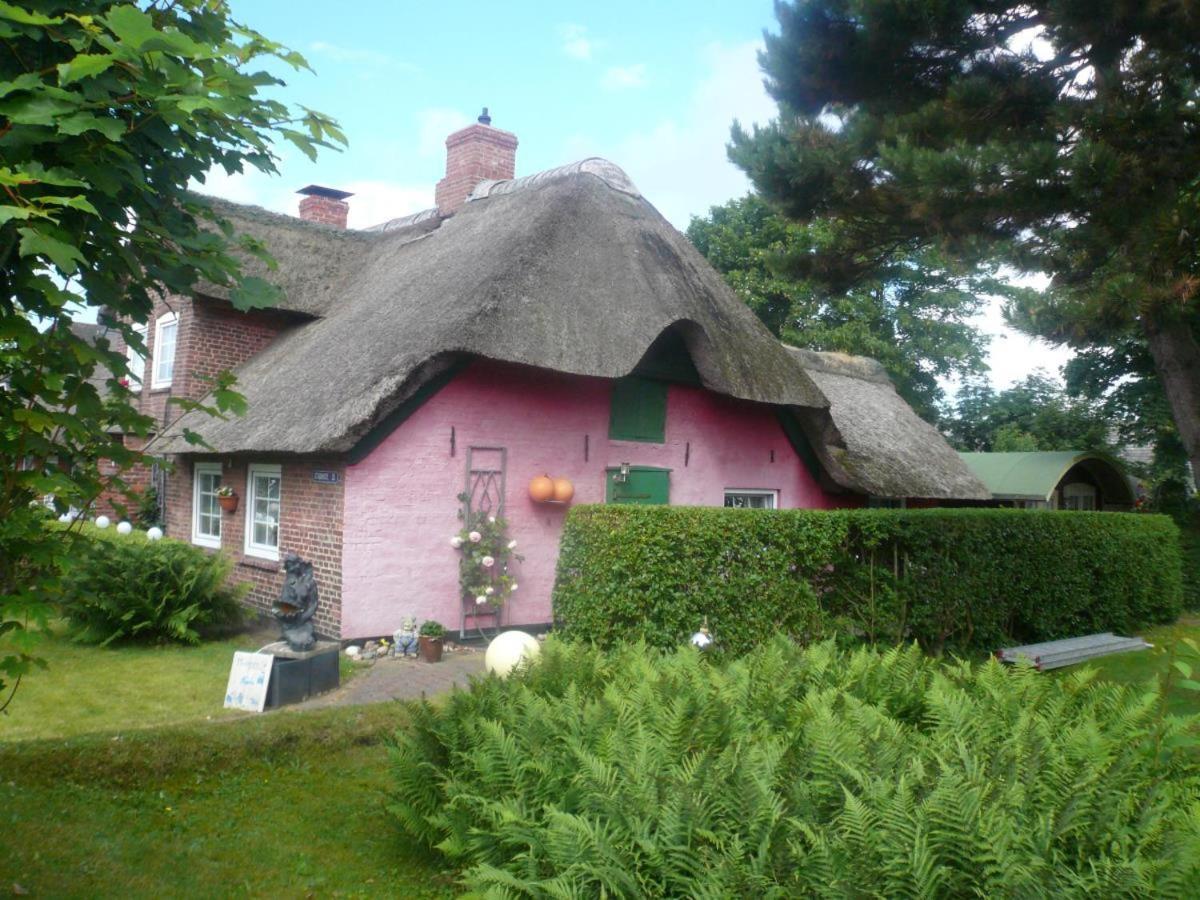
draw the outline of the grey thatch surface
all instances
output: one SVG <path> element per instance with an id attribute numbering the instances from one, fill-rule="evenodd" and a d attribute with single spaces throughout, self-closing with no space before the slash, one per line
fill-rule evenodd
<path id="1" fill-rule="evenodd" d="M 89 343 L 95 344 L 102 337 L 108 338 L 111 344 L 115 336 L 110 334 L 107 328 L 98 324 L 78 322 L 72 322 L 70 329 L 75 336 Z M 111 391 L 108 383 L 112 378 L 112 372 L 101 363 L 97 363 L 88 381 L 95 389 L 102 399 L 107 397 Z"/>
<path id="2" fill-rule="evenodd" d="M 447 220 L 419 215 L 375 232 L 343 232 L 225 203 L 221 212 L 265 241 L 280 264 L 276 278 L 290 294 L 286 307 L 321 317 L 293 328 L 236 372 L 250 410 L 244 418 L 222 422 L 188 414 L 154 444 L 157 452 L 188 452 L 181 429 L 192 427 L 219 451 L 344 452 L 450 359 L 465 354 L 587 376 L 618 377 L 630 373 L 653 341 L 667 328 L 678 324 L 705 386 L 720 393 L 748 400 L 816 409 L 829 405 L 809 377 L 691 245 L 632 186 L 617 167 L 593 160 L 505 185 L 495 184 Z"/>
<path id="3" fill-rule="evenodd" d="M 866 494 L 887 498 L 909 498 L 986 500 L 992 497 L 934 426 L 921 419 L 896 391 L 881 364 L 870 358 L 788 347 L 829 401 L 831 418 L 840 438 L 840 447 L 836 438 L 815 441 L 817 453 L 830 476 L 841 486 Z"/>

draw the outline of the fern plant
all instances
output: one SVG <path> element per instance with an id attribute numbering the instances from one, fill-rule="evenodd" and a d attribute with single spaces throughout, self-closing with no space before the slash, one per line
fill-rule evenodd
<path id="1" fill-rule="evenodd" d="M 1159 717 L 1156 696 L 1100 682 L 1087 672 L 1053 678 L 1025 669 L 938 663 L 912 647 L 848 652 L 827 643 L 803 649 L 779 639 L 723 667 L 690 650 L 665 654 L 638 643 L 608 652 L 549 640 L 537 665 L 507 680 L 481 679 L 438 706 L 414 705 L 412 725 L 397 733 L 391 747 L 395 784 L 390 809 L 405 832 L 461 865 L 469 888 L 502 897 L 957 896 L 1195 896 L 1200 889 L 1200 764 L 1185 743 L 1194 722 Z"/>

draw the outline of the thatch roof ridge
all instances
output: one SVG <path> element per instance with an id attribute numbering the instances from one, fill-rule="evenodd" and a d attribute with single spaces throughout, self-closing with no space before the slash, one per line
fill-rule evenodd
<path id="1" fill-rule="evenodd" d="M 787 346 L 788 351 L 798 360 L 828 399 L 837 439 L 815 439 L 815 448 L 827 472 L 839 485 L 864 494 L 886 498 L 986 500 L 992 496 L 934 426 L 920 418 L 899 394 L 877 360 L 840 353 L 822 352 Z"/>
<path id="2" fill-rule="evenodd" d="M 326 266 L 306 238 L 311 232 L 278 226 L 276 218 L 262 219 L 271 235 L 293 241 L 283 253 L 274 248 L 282 277 L 299 290 L 306 307 L 322 317 L 290 331 L 237 371 L 250 410 L 245 419 L 217 422 L 187 417 L 159 441 L 163 452 L 188 452 L 177 436 L 185 425 L 199 432 L 219 451 L 342 452 L 351 448 L 442 362 L 458 353 L 586 376 L 619 377 L 632 372 L 649 346 L 667 329 L 679 328 L 703 382 L 714 391 L 747 400 L 823 410 L 828 405 L 820 390 L 697 251 L 645 199 L 613 184 L 614 174 L 593 162 L 548 177 L 513 180 L 514 189 L 492 190 L 445 219 L 433 218 L 400 230 L 365 233 L 345 244 L 355 249 Z"/>

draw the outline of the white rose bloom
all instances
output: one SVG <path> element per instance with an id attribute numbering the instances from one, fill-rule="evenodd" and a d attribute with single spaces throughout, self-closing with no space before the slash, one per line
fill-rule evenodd
<path id="1" fill-rule="evenodd" d="M 485 591 L 485 594 L 489 596 L 494 595 L 495 591 L 494 587 L 488 586 Z"/>
<path id="2" fill-rule="evenodd" d="M 507 548 L 511 550 L 515 549 L 517 545 L 517 541 L 515 539 L 508 541 Z"/>
<path id="3" fill-rule="evenodd" d="M 496 520 L 496 518 L 493 514 L 493 516 L 489 516 L 488 519 L 489 524 L 495 524 Z"/>
<path id="4" fill-rule="evenodd" d="M 481 560 L 481 565 L 486 568 L 490 568 L 494 565 L 495 561 L 493 557 L 489 555 L 490 556 L 484 556 Z"/>
<path id="5" fill-rule="evenodd" d="M 471 531 L 468 536 L 471 542 L 477 543 L 481 540 L 482 536 L 478 531 Z"/>
<path id="6" fill-rule="evenodd" d="M 456 535 L 450 539 L 450 543 L 453 548 L 457 549 L 461 547 L 463 543 L 462 538 Z"/>
<path id="7" fill-rule="evenodd" d="M 475 601 L 477 605 L 483 605 L 488 602 L 486 596 L 481 595 L 476 597 Z"/>
<path id="8" fill-rule="evenodd" d="M 517 583 L 513 583 L 510 589 L 510 592 L 516 592 L 518 588 L 518 584 Z"/>

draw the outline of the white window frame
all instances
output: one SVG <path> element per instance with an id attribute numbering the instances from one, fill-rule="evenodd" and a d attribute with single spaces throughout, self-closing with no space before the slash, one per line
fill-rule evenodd
<path id="1" fill-rule="evenodd" d="M 221 511 L 218 502 L 218 534 L 214 536 L 201 533 L 199 529 L 200 517 L 200 475 L 222 475 L 222 465 L 218 462 L 196 462 L 193 467 L 192 530 L 192 543 L 201 546 L 213 549 L 221 549 L 221 533 L 223 529 L 223 522 L 220 517 Z"/>
<path id="2" fill-rule="evenodd" d="M 171 386 L 173 379 L 174 362 L 177 351 L 179 332 L 179 318 L 177 313 L 171 312 L 159 317 L 156 322 L 155 338 L 152 356 L 152 389 L 164 388 Z M 174 335 L 171 342 L 171 374 L 167 378 L 160 377 L 160 370 L 164 359 L 162 353 L 162 331 L 169 326 L 174 326 Z"/>
<path id="3" fill-rule="evenodd" d="M 777 490 L 769 489 L 758 489 L 726 488 L 723 492 L 722 504 L 723 508 L 732 508 L 725 506 L 725 500 L 731 495 L 738 495 L 760 497 L 767 497 L 770 501 L 770 505 L 766 507 L 755 507 L 774 510 L 779 508 L 779 499 Z"/>
<path id="4" fill-rule="evenodd" d="M 142 391 L 145 379 L 147 359 L 131 345 L 127 345 L 126 350 L 127 367 L 130 371 L 130 381 L 128 387 L 131 392 L 138 393 Z M 148 330 L 148 326 L 144 324 L 132 325 L 132 330 L 141 337 L 144 346 Z"/>
<path id="5" fill-rule="evenodd" d="M 277 523 L 277 545 L 273 546 L 254 543 L 254 516 L 255 498 L 254 483 L 256 475 L 279 478 L 280 486 L 280 504 L 282 509 L 282 473 L 281 466 L 277 464 L 255 464 L 248 465 L 247 478 L 245 522 L 244 527 L 244 551 L 246 555 L 277 561 L 280 555 L 278 543 L 281 543 L 282 529 L 281 521 Z"/>

